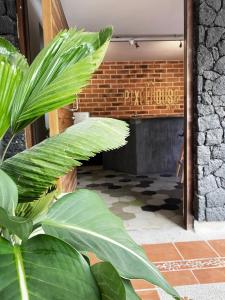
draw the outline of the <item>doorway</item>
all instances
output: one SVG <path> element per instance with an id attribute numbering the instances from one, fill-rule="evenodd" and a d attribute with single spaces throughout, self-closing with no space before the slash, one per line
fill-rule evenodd
<path id="1" fill-rule="evenodd" d="M 190 228 L 192 225 L 192 201 L 193 195 L 192 157 L 192 147 L 191 143 L 192 137 L 191 131 L 192 123 L 192 98 L 192 88 L 191 69 L 192 61 L 191 63 L 192 55 L 192 11 L 192 1 L 184 1 L 184 17 L 185 22 L 184 39 L 183 46 L 185 51 L 184 58 L 184 84 L 185 82 L 184 91 L 184 158 L 184 194 L 183 198 L 184 208 L 183 222 L 185 228 Z M 61 19 L 53 22 L 53 23 L 58 25 L 54 29 L 55 33 L 59 30 L 65 27 L 71 16 L 66 10 L 66 6 L 65 6 L 68 1 L 61 0 L 62 5 L 55 4 L 61 1 L 54 1 L 54 6 L 61 10 L 61 13 L 56 14 L 51 18 L 56 18 Z M 58 122 L 59 122 L 57 112 L 54 112 L 50 117 Z M 43 25 L 45 39 L 49 32 L 47 25 Z M 45 1 L 46 10 L 52 1 L 48 0 L 50 1 Z M 134 42 L 134 47 L 138 48 L 139 44 Z M 63 9 L 67 18 L 67 22 L 65 22 L 64 14 Z M 142 174 L 136 176 L 147 176 Z M 99 160 L 103 159 L 100 156 L 98 159 Z M 54 123 L 53 127 L 55 126 L 56 122 L 52 122 Z M 49 128 L 55 130 L 58 128 Z M 137 184 L 146 184 L 140 182 Z M 93 182 L 88 184 L 94 184 Z"/>
<path id="2" fill-rule="evenodd" d="M 191 205 L 192 197 L 192 161 L 191 154 L 192 156 L 191 135 L 192 120 L 191 97 L 191 82 L 190 78 L 191 68 L 191 30 L 190 24 L 191 18 L 191 2 L 185 1 L 184 6 L 185 23 L 184 42 L 185 53 L 184 64 L 184 80 L 185 84 L 184 91 L 184 139 L 184 196 L 183 200 L 184 210 L 182 224 L 186 228 L 192 228 L 192 209 Z M 104 182 L 103 177 L 108 176 L 115 178 L 117 174 L 109 173 L 101 177 L 99 172 L 96 175 L 99 181 L 96 183 L 94 177 L 87 182 L 87 186 L 96 190 L 100 189 L 99 184 L 105 184 L 104 188 L 109 184 L 114 184 L 114 190 L 119 189 L 118 182 L 113 183 L 111 179 L 111 182 Z M 140 44 L 141 44 L 143 36 L 136 40 L 134 39 L 129 41 L 126 36 L 120 36 L 124 43 L 128 43 L 128 42 L 137 48 L 141 48 Z M 143 182 L 137 182 L 136 185 L 145 185 L 147 180 L 151 181 L 155 178 L 141 178 Z M 94 79 L 101 81 L 101 76 L 104 77 L 104 70 L 100 69 L 98 73 L 99 77 Z M 97 104 L 99 108 L 95 107 L 95 111 L 101 115 L 101 109 L 104 110 L 104 104 L 103 107 Z M 86 170 L 82 176 L 91 177 L 90 170 Z M 112 66 L 108 66 L 105 63 L 104 68 L 109 72 L 113 69 Z M 112 105 L 111 112 L 108 116 L 113 116 L 112 112 L 116 110 L 116 107 Z M 126 180 L 128 181 L 133 179 L 124 177 L 119 179 L 125 182 Z M 82 94 L 80 100 L 80 111 L 84 112 L 81 107 L 82 105 Z M 115 155 L 113 161 L 112 157 L 108 159 L 115 165 Z M 127 70 L 120 70 L 117 65 L 119 71 L 123 74 Z M 106 90 L 108 82 L 104 82 L 100 83 L 105 85 Z M 144 174 L 135 174 L 138 176 L 148 176 Z M 112 170 L 112 166 L 108 164 L 108 168 Z M 86 99 L 90 96 L 87 91 Z M 115 36 L 115 43 L 118 36 Z M 100 86 L 93 86 L 98 89 Z M 116 74 L 112 74 L 112 76 L 116 76 Z M 115 116 L 118 116 L 116 111 Z M 148 192 L 155 192 L 151 190 Z M 128 66 L 131 68 L 134 66 Z M 117 95 L 113 95 L 114 98 Z M 126 98 L 125 94 L 123 98 Z M 126 159 L 129 159 L 128 155 Z M 122 171 L 120 168 L 118 171 Z M 163 175 L 169 175 L 168 173 Z M 102 189 L 100 192 L 104 192 Z M 155 210 L 155 207 L 151 208 Z M 131 175 L 133 174 L 131 170 Z M 134 95 L 135 91 L 133 91 Z M 119 155 L 121 155 L 121 151 Z M 99 158 L 100 162 L 101 158 Z M 128 169 L 127 173 L 129 173 Z M 119 195 L 118 190 L 117 193 Z"/>

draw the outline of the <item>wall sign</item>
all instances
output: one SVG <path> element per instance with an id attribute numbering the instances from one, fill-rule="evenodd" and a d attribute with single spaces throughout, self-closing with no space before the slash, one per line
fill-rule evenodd
<path id="1" fill-rule="evenodd" d="M 179 90 L 178 88 L 164 87 L 155 87 L 153 83 L 151 84 L 147 84 L 145 88 L 139 89 L 133 89 L 125 90 L 124 95 L 125 103 L 131 105 L 137 106 L 142 105 L 150 105 L 154 104 L 159 105 L 164 105 L 175 104 L 179 103 Z"/>

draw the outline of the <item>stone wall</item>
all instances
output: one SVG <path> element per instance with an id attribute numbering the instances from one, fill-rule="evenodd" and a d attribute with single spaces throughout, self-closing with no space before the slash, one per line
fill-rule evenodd
<path id="1" fill-rule="evenodd" d="M 0 0 L 0 36 L 5 38 L 11 42 L 18 48 L 17 27 L 16 3 L 16 1 L 15 0 Z M 19 133 L 15 138 L 10 147 L 8 152 L 8 156 L 12 156 L 12 155 L 25 149 L 25 144 L 24 133 Z M 8 132 L 4 139 L 2 143 L 2 147 L 4 148 L 10 136 L 10 132 Z"/>
<path id="2" fill-rule="evenodd" d="M 195 128 L 197 144 L 196 167 L 196 184 L 195 189 L 196 193 L 195 204 L 195 217 L 200 221 L 220 221 L 225 220 L 225 122 L 225 0 L 198 0 L 194 2 L 195 4 L 195 33 L 197 54 L 194 58 L 196 63 L 197 78 L 196 91 L 194 99 L 196 104 L 195 111 L 195 119 L 197 123 Z"/>

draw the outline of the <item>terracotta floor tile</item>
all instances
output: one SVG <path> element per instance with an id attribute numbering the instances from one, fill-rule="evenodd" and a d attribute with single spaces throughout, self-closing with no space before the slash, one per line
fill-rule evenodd
<path id="1" fill-rule="evenodd" d="M 102 260 L 100 260 L 96 257 L 94 253 L 89 252 L 88 255 L 90 262 L 91 265 L 95 264 L 101 261 Z"/>
<path id="2" fill-rule="evenodd" d="M 210 240 L 212 241 L 208 241 L 211 246 L 215 249 L 220 256 L 225 257 L 225 240 Z"/>
<path id="3" fill-rule="evenodd" d="M 206 258 L 213 257 L 217 257 L 217 255 L 210 247 L 206 242 L 202 241 L 194 241 L 190 242 L 179 242 L 175 243 L 176 246 L 179 251 L 184 258 L 185 259 Z"/>
<path id="4" fill-rule="evenodd" d="M 194 276 L 191 271 L 187 270 L 183 270 L 184 271 L 182 271 L 162 272 L 162 274 L 171 285 L 174 286 L 187 285 L 198 284 L 198 282 Z"/>
<path id="5" fill-rule="evenodd" d="M 138 293 L 139 297 L 143 300 L 160 300 L 159 296 L 156 290 L 151 290 L 153 291 L 148 291 L 140 292 Z"/>
<path id="6" fill-rule="evenodd" d="M 172 261 L 179 260 L 183 259 L 181 257 L 172 243 L 165 243 L 163 244 L 157 244 L 147 245 L 143 245 L 143 247 L 149 259 L 154 262 L 167 261 Z"/>
<path id="7" fill-rule="evenodd" d="M 144 280 L 134 279 L 136 280 L 131 280 L 133 286 L 135 290 L 146 289 L 152 289 L 156 287 L 152 284 Z"/>
<path id="8" fill-rule="evenodd" d="M 224 282 L 225 282 L 225 268 L 209 268 L 211 269 L 193 270 L 193 272 L 201 284 L 211 283 Z"/>

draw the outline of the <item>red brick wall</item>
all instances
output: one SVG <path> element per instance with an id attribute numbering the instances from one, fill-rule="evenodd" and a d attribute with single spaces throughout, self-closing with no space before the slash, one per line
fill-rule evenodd
<path id="1" fill-rule="evenodd" d="M 141 62 L 107 62 L 103 63 L 98 71 L 94 75 L 90 85 L 79 95 L 79 111 L 87 111 L 91 113 L 91 116 L 107 116 L 124 119 L 134 115 L 145 116 L 155 115 L 159 116 L 178 115 L 183 115 L 184 90 L 183 61 L 153 61 Z M 176 90 L 176 101 L 167 101 L 162 104 L 154 100 L 148 101 L 142 101 L 141 98 L 145 94 L 146 86 L 153 83 L 155 88 L 165 90 L 165 89 Z M 140 91 L 140 102 L 135 101 L 134 90 Z"/>

